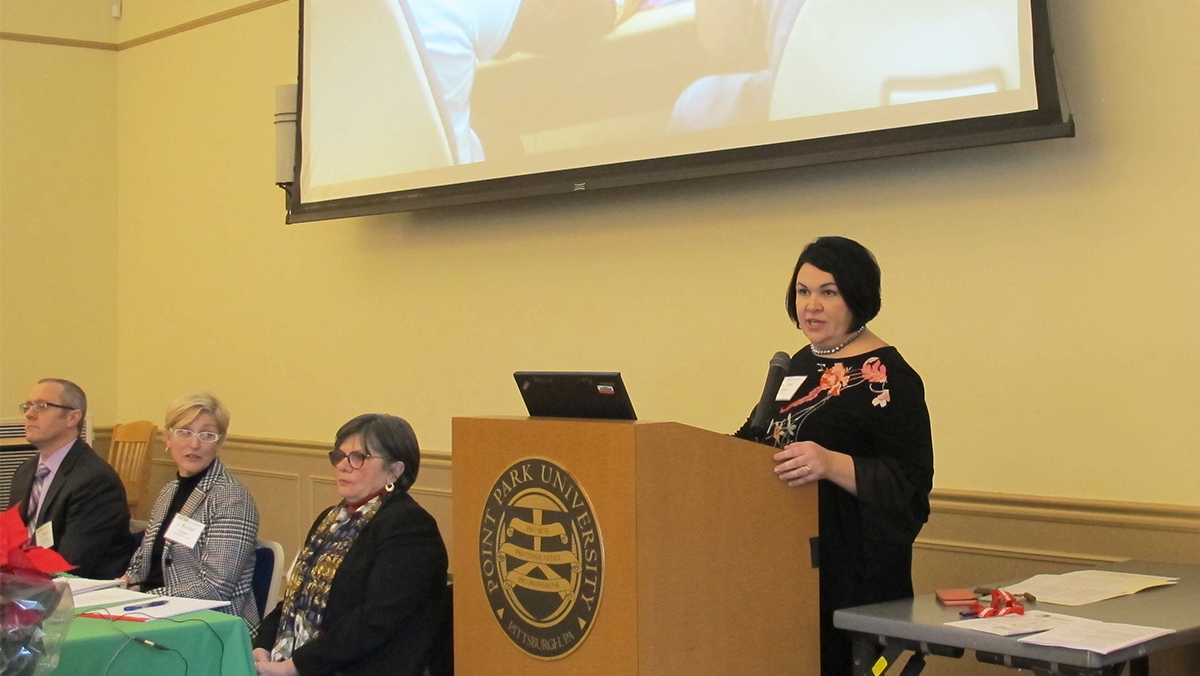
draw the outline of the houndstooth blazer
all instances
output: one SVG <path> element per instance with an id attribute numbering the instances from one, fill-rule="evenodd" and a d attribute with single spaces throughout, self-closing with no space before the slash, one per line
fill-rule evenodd
<path id="1" fill-rule="evenodd" d="M 219 610 L 244 618 L 253 637 L 260 621 L 251 586 L 259 518 L 254 500 L 247 489 L 233 477 L 218 457 L 178 513 L 201 522 L 205 526 L 194 547 L 190 548 L 168 540 L 164 542 L 162 567 L 165 587 L 147 591 L 156 594 L 202 599 L 230 601 L 231 605 Z M 130 585 L 139 584 L 151 568 L 150 560 L 155 539 L 160 529 L 169 526 L 162 522 L 178 487 L 178 479 L 165 485 L 157 497 L 141 546 L 132 559 L 126 574 Z"/>

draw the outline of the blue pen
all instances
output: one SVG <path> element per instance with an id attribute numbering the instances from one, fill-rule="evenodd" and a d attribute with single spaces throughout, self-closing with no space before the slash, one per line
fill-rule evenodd
<path id="1" fill-rule="evenodd" d="M 169 600 L 163 599 L 150 602 L 132 605 L 124 607 L 122 611 L 127 612 L 133 611 L 160 606 L 167 604 Z"/>

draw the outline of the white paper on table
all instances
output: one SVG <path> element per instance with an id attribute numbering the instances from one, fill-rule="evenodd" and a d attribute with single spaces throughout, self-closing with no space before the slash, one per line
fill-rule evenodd
<path id="1" fill-rule="evenodd" d="M 1074 606 L 1083 605 L 1115 597 L 1132 594 L 1151 587 L 1177 583 L 1178 578 L 1094 570 L 1082 570 L 1056 575 L 1044 574 L 1036 575 L 1020 583 L 1003 588 L 1013 594 L 1030 593 L 1041 603 Z"/>
<path id="2" fill-rule="evenodd" d="M 146 600 L 140 600 L 133 603 L 123 603 L 104 608 L 91 611 L 103 614 L 110 614 L 115 617 L 124 616 L 151 619 L 160 619 L 206 609 L 213 609 L 230 605 L 230 602 L 165 596 L 161 596 Z M 157 600 L 166 600 L 165 604 L 152 607 L 129 610 L 124 609 L 130 606 Z"/>
<path id="3" fill-rule="evenodd" d="M 1174 632 L 1176 630 L 1126 624 L 1091 621 L 1087 623 L 1060 627 L 1018 639 L 1019 642 L 1047 646 L 1064 647 L 1073 649 L 1086 650 L 1102 654 L 1106 654 L 1151 640 Z"/>
<path id="4" fill-rule="evenodd" d="M 1022 615 L 1009 615 L 969 619 L 947 622 L 945 625 L 1003 636 L 1010 636 L 1036 633 L 1067 626 L 1096 621 L 1071 616 L 1040 611 L 1027 611 Z"/>
<path id="5" fill-rule="evenodd" d="M 67 578 L 61 578 L 66 580 L 72 592 L 73 596 L 77 597 L 82 594 L 96 590 L 115 587 L 119 586 L 120 582 L 118 579 L 108 579 L 104 580 L 83 578 L 65 577 Z"/>
<path id="6" fill-rule="evenodd" d="M 121 603 L 126 605 L 156 599 L 153 595 L 118 587 L 112 587 L 87 592 L 74 596 L 74 604 L 77 609 L 100 606 L 110 606 L 114 604 Z"/>

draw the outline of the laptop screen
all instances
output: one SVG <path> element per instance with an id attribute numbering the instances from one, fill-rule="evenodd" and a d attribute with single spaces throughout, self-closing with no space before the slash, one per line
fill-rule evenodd
<path id="1" fill-rule="evenodd" d="M 637 420 L 636 416 L 620 374 L 616 372 L 576 372 L 518 371 L 514 376 L 530 416 L 593 419 Z"/>

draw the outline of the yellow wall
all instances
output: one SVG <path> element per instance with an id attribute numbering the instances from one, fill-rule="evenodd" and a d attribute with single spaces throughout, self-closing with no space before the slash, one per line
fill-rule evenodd
<path id="1" fill-rule="evenodd" d="M 117 55 L 114 51 L 40 44 L 0 38 L 0 418 L 18 417 L 17 404 L 24 401 L 36 379 L 52 376 L 75 379 L 89 393 L 93 420 L 111 421 L 117 415 L 117 271 L 115 263 L 117 248 Z M 0 18 L 0 31 L 72 40 L 105 41 L 115 37 L 115 24 L 108 14 L 108 4 L 78 0 L 48 3 L 25 0 L 5 0 Z"/>
<path id="2" fill-rule="evenodd" d="M 121 419 L 160 418 L 166 403 L 182 391 L 208 387 L 228 400 L 235 434 L 324 441 L 350 415 L 382 409 L 409 417 L 428 450 L 449 450 L 451 416 L 523 412 L 510 372 L 519 369 L 612 369 L 624 372 L 640 416 L 723 430 L 736 429 L 756 400 L 770 354 L 804 345 L 781 307 L 788 274 L 802 244 L 821 234 L 848 234 L 875 250 L 884 271 L 884 311 L 872 328 L 896 345 L 925 378 L 934 424 L 938 488 L 1200 505 L 1198 436 L 1191 423 L 1200 404 L 1200 360 L 1193 349 L 1200 331 L 1200 234 L 1196 190 L 1200 67 L 1192 34 L 1200 9 L 1189 4 L 1050 2 L 1058 59 L 1080 135 L 1075 138 L 625 190 L 294 226 L 283 226 L 283 195 L 273 184 L 273 86 L 295 80 L 297 4 L 291 0 L 118 52 L 119 164 L 117 413 Z M 166 3 L 128 0 L 121 41 L 237 6 L 214 2 Z"/>
<path id="3" fill-rule="evenodd" d="M 119 22 L 111 16 L 112 0 L 56 0 L 50 3 L 39 0 L 6 0 L 0 7 L 0 28 L 4 33 L 55 39 L 110 43 L 118 37 Z"/>

